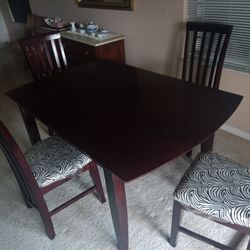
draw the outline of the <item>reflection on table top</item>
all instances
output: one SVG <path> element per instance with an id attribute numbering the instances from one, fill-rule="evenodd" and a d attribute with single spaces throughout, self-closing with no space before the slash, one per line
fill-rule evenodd
<path id="1" fill-rule="evenodd" d="M 34 83 L 30 83 L 9 92 L 8 95 L 37 118 L 50 127 L 66 140 L 76 146 L 102 166 L 110 170 L 124 181 L 129 181 L 141 176 L 189 150 L 206 139 L 226 121 L 238 106 L 242 97 L 234 94 L 186 83 L 180 80 L 129 66 L 106 62 L 95 62 Z"/>

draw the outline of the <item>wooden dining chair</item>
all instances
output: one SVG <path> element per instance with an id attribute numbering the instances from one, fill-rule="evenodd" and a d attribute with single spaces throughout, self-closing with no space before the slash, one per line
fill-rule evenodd
<path id="1" fill-rule="evenodd" d="M 30 13 L 30 15 L 29 13 L 27 17 L 26 28 L 26 35 L 28 36 L 32 36 L 38 32 L 38 30 L 40 30 L 43 25 L 45 25 L 44 19 L 46 18 L 41 16 L 40 16 Z"/>
<path id="2" fill-rule="evenodd" d="M 75 148 L 74 146 L 67 143 L 61 138 L 56 136 L 50 137 L 37 143 L 24 154 L 21 151 L 14 139 L 1 121 L 0 122 L 0 145 L 6 157 L 15 176 L 24 197 L 25 202 L 28 208 L 34 207 L 38 209 L 42 220 L 45 226 L 46 232 L 49 238 L 52 239 L 55 237 L 55 233 L 51 218 L 55 214 L 91 192 L 95 192 L 99 200 L 103 203 L 105 199 L 99 173 L 96 164 L 88 157 Z M 88 170 L 94 184 L 83 192 L 61 205 L 49 212 L 44 196 L 45 194 L 73 178 L 74 176 Z"/>
<path id="3" fill-rule="evenodd" d="M 66 69 L 67 71 L 68 67 L 66 56 L 62 43 L 60 33 L 56 32 L 50 32 L 52 33 L 47 33 L 34 36 L 26 37 L 18 40 L 29 66 L 34 79 L 35 80 L 46 77 Z M 54 133 L 49 127 L 48 130 L 50 136 L 54 135 Z"/>
<path id="4" fill-rule="evenodd" d="M 33 76 L 35 80 L 45 77 L 47 77 L 59 71 L 66 70 L 68 67 L 67 61 L 64 49 L 62 43 L 60 33 L 56 32 L 52 32 L 50 33 L 40 34 L 35 36 L 27 37 L 18 40 L 21 47 L 29 65 Z"/>
<path id="5" fill-rule="evenodd" d="M 177 240 L 177 235 L 179 231 L 213 246 L 222 249 L 234 249 L 201 235 L 181 226 L 180 223 L 183 209 L 228 227 L 232 228 L 245 235 L 250 235 L 250 168 L 245 167 L 221 155 L 214 153 L 200 153 L 196 158 L 181 180 L 174 193 L 174 200 L 170 244 L 175 248 Z M 250 250 L 250 241 L 249 239 L 247 250 Z"/>
<path id="6" fill-rule="evenodd" d="M 191 83 L 199 84 L 205 87 L 213 88 L 218 89 L 220 84 L 221 75 L 226 54 L 233 26 L 225 24 L 202 22 L 187 22 L 186 27 L 186 32 L 184 52 L 183 66 L 182 71 L 182 80 Z M 187 156 L 191 157 L 192 151 L 187 152 Z"/>

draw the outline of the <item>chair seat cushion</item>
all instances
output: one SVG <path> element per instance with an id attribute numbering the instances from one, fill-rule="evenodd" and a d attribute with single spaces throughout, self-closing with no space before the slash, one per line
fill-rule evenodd
<path id="1" fill-rule="evenodd" d="M 35 144 L 35 145 L 24 154 L 32 170 L 34 176 L 40 188 L 41 187 L 45 187 L 51 184 L 56 181 L 63 179 L 72 175 L 76 174 L 77 171 L 81 169 L 91 161 L 91 159 L 76 149 L 73 145 L 69 144 L 59 137 L 57 136 L 52 136 Z"/>
<path id="2" fill-rule="evenodd" d="M 214 153 L 199 154 L 196 159 L 183 177 L 174 194 L 174 199 L 178 201 L 187 207 L 189 207 L 193 212 L 205 214 L 209 217 L 214 220 L 236 224 L 247 227 L 250 227 L 250 169 L 232 161 L 225 157 Z"/>

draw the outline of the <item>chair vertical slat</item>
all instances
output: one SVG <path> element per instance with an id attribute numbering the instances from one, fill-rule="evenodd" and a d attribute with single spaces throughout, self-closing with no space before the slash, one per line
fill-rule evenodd
<path id="1" fill-rule="evenodd" d="M 32 66 L 36 75 L 36 77 L 40 78 L 39 77 L 40 71 L 41 71 L 38 59 L 39 59 L 38 52 L 37 54 L 36 47 L 35 49 L 32 45 L 29 49 L 30 51 L 30 58 L 35 58 L 32 63 Z"/>
<path id="2" fill-rule="evenodd" d="M 202 82 L 201 84 L 204 86 L 206 85 L 206 81 L 208 68 L 210 59 L 211 51 L 212 51 L 213 41 L 215 33 L 213 32 L 212 31 L 210 37 L 209 42 L 208 49 L 205 63 L 203 75 Z"/>
<path id="3" fill-rule="evenodd" d="M 44 41 L 43 44 L 45 51 L 48 63 L 49 63 L 50 70 L 53 71 L 54 69 L 53 64 L 49 51 L 46 41 Z"/>
<path id="4" fill-rule="evenodd" d="M 55 42 L 54 40 L 49 41 L 51 42 L 52 49 L 54 54 L 54 56 L 57 66 L 58 69 L 61 69 L 61 65 L 58 54 L 56 47 Z"/>
<path id="5" fill-rule="evenodd" d="M 37 49 L 37 54 L 40 59 L 41 67 L 42 65 L 41 71 L 44 72 L 49 72 L 48 63 L 46 59 L 46 54 L 43 52 L 45 52 L 45 48 L 44 48 L 42 43 L 38 45 L 36 49 Z"/>
<path id="6" fill-rule="evenodd" d="M 189 35 L 190 33 L 188 32 L 190 31 L 186 32 L 185 42 L 184 55 L 183 63 L 182 76 L 182 80 L 184 80 L 185 82 L 186 78 L 187 62 L 188 51 Z"/>
<path id="7" fill-rule="evenodd" d="M 64 65 L 64 66 L 66 69 L 68 65 L 67 64 L 66 56 L 65 53 L 62 43 L 61 39 L 58 39 L 58 42 L 60 50 Z"/>
<path id="8" fill-rule="evenodd" d="M 187 63 L 189 54 L 188 52 L 192 39 L 188 39 L 191 32 L 197 32 L 198 36 L 197 41 L 201 44 L 200 49 L 197 45 L 196 51 L 199 49 L 199 56 L 197 63 L 193 54 L 195 46 L 193 40 L 192 50 L 192 54 L 191 56 L 189 82 L 200 84 L 204 86 L 207 86 L 213 88 L 219 88 L 221 74 L 226 53 L 231 34 L 233 27 L 232 25 L 218 23 L 200 22 L 186 22 L 186 34 L 184 56 L 183 61 L 182 80 L 186 81 L 187 69 Z M 196 78 L 193 79 L 193 63 L 197 66 L 196 74 Z M 219 37 L 216 48 L 212 46 L 215 44 L 215 34 L 219 34 Z M 192 154 L 192 150 L 186 154 L 189 158 Z M 210 61 L 212 61 L 212 64 L 210 70 L 208 70 Z M 211 58 L 213 54 L 213 48 L 215 48 L 215 51 L 213 59 Z M 201 39 L 199 36 L 201 32 L 203 34 Z M 224 35 L 225 39 L 221 39 Z M 194 57 L 194 62 L 192 60 Z"/>
<path id="9" fill-rule="evenodd" d="M 27 46 L 23 46 L 23 49 L 25 57 L 30 67 L 32 75 L 33 75 L 33 78 L 36 78 L 36 73 L 34 69 L 34 63 L 31 67 L 31 64 L 30 59 L 32 55 L 31 54 L 30 48 Z"/>
<path id="10" fill-rule="evenodd" d="M 193 72 L 194 62 L 196 49 L 197 35 L 197 31 L 194 31 L 193 40 L 191 54 L 190 65 L 189 78 L 189 82 L 192 82 L 193 80 Z"/>
<path id="11" fill-rule="evenodd" d="M 15 177 L 22 192 L 24 199 L 29 201 L 32 202 L 32 198 L 26 183 L 25 180 L 25 179 L 22 173 L 17 166 L 18 162 L 13 158 L 15 157 L 11 157 L 11 153 L 8 149 L 7 151 L 7 146 L 4 141 L 3 142 L 0 136 L 0 147 L 2 144 L 2 149 L 5 156 L 12 170 Z"/>
<path id="12" fill-rule="evenodd" d="M 202 66 L 203 56 L 204 50 L 206 38 L 207 33 L 206 32 L 202 32 L 202 38 L 200 50 L 198 62 L 198 65 L 196 75 L 196 83 L 199 83 L 200 78 L 201 64 Z"/>
<path id="13" fill-rule="evenodd" d="M 19 39 L 19 43 L 23 51 L 27 61 L 30 67 L 34 80 L 38 80 L 38 79 L 52 75 L 55 71 L 62 70 L 61 62 L 60 61 L 60 57 L 62 57 L 61 61 L 64 65 L 64 69 L 67 69 L 67 61 L 63 46 L 62 45 L 60 33 L 56 32 L 52 32 L 33 36 L 27 37 Z M 53 135 L 55 133 L 48 127 L 49 135 Z M 55 41 L 58 41 L 59 45 L 57 47 Z M 54 54 L 54 59 L 53 57 Z"/>
<path id="14" fill-rule="evenodd" d="M 34 178 L 29 167 L 26 159 L 18 146 L 16 142 L 2 122 L 0 121 L 0 148 L 2 148 L 3 152 L 7 159 L 19 185 L 25 199 L 29 199 L 33 203 L 34 193 L 38 190 L 38 186 L 34 179 Z"/>
<path id="15" fill-rule="evenodd" d="M 220 83 L 221 74 L 227 50 L 230 38 L 230 34 L 229 36 L 225 36 L 224 43 L 223 43 L 219 58 L 218 63 L 217 69 L 215 74 L 214 81 L 214 88 L 218 88 Z"/>
<path id="16" fill-rule="evenodd" d="M 62 67 L 67 70 L 67 61 L 63 46 L 61 40 L 60 33 L 56 32 L 49 32 L 51 33 L 42 34 L 25 38 L 19 39 L 19 43 L 23 51 L 28 62 L 33 75 L 34 79 L 38 79 L 53 74 L 57 70 L 62 70 Z M 40 46 L 43 49 L 40 52 Z M 35 48 L 35 52 L 33 49 L 31 48 Z"/>
<path id="17" fill-rule="evenodd" d="M 218 40 L 217 42 L 215 51 L 213 61 L 211 68 L 210 75 L 209 79 L 208 86 L 212 88 L 213 87 L 213 83 L 214 73 L 217 61 L 219 50 L 220 52 L 221 43 L 223 35 L 224 34 L 219 34 Z"/>

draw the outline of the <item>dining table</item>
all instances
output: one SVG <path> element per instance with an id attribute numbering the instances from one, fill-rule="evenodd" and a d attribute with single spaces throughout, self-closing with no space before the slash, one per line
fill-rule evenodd
<path id="1" fill-rule="evenodd" d="M 38 120 L 50 128 L 58 135 L 75 146 L 103 168 L 112 219 L 119 249 L 124 250 L 129 249 L 128 228 L 128 216 L 126 200 L 125 184 L 145 175 L 177 157 L 189 151 L 197 145 L 201 143 L 201 151 L 212 150 L 214 133 L 224 124 L 237 108 L 243 98 L 239 95 L 186 82 L 176 78 L 152 72 L 132 66 L 105 61 L 97 61 L 69 70 L 58 73 L 52 76 L 28 83 L 8 92 L 7 95 L 19 105 L 22 117 L 32 145 L 41 139 L 36 122 Z"/>

